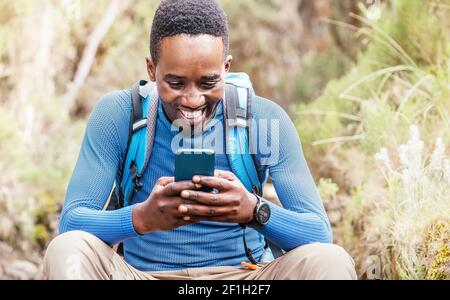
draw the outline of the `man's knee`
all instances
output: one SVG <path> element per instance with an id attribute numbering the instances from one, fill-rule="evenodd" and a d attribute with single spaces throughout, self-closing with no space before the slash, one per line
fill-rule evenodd
<path id="1" fill-rule="evenodd" d="M 313 243 L 302 246 L 296 248 L 292 250 L 294 254 L 302 257 L 306 257 L 312 261 L 315 260 L 322 262 L 332 263 L 335 262 L 350 262 L 353 264 L 351 257 L 346 251 L 345 249 L 340 246 L 335 244 L 321 243 Z"/>
<path id="2" fill-rule="evenodd" d="M 51 241 L 46 250 L 45 259 L 51 259 L 68 253 L 73 254 L 79 252 L 83 252 L 93 248 L 88 246 L 97 243 L 103 243 L 98 238 L 91 234 L 84 231 L 75 230 L 77 231 L 69 231 L 61 234 L 56 237 Z"/>
<path id="3" fill-rule="evenodd" d="M 313 243 L 307 245 L 301 246 L 290 251 L 285 255 L 289 255 L 288 264 L 292 265 L 300 273 L 311 279 L 357 279 L 356 275 L 354 262 L 350 255 L 341 247 L 335 244 L 317 243 Z"/>
<path id="4" fill-rule="evenodd" d="M 53 239 L 48 246 L 44 258 L 44 271 L 47 277 L 52 278 L 57 278 L 61 279 L 66 278 L 77 278 L 77 271 L 81 268 L 82 260 L 93 258 L 96 254 L 96 249 L 106 246 L 100 239 L 89 233 L 82 231 L 69 231 L 58 236 Z"/>

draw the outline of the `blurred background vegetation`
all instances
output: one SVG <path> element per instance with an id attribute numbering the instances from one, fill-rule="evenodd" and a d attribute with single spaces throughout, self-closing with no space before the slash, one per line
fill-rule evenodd
<path id="1" fill-rule="evenodd" d="M 244 71 L 251 75 L 257 93 L 276 101 L 290 114 L 298 129 L 309 165 L 314 175 L 333 226 L 335 242 L 346 248 L 356 260 L 359 278 L 383 278 L 450 279 L 450 168 L 448 143 L 450 136 L 450 0 L 314 0 L 221 0 L 229 19 L 231 36 L 231 51 L 234 58 L 233 71 Z M 56 233 L 58 218 L 67 185 L 78 154 L 87 117 L 98 98 L 111 90 L 128 88 L 138 79 L 146 79 L 145 58 L 148 54 L 149 30 L 158 1 L 142 0 L 35 0 L 0 1 L 0 278 L 40 278 L 43 249 Z M 273 190 L 267 189 L 267 197 L 277 197 Z"/>

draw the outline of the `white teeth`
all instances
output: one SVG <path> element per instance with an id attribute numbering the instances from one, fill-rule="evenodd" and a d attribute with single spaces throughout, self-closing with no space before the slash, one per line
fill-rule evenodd
<path id="1" fill-rule="evenodd" d="M 203 110 L 189 111 L 181 110 L 181 111 L 186 118 L 197 118 L 201 117 L 201 116 L 203 112 Z"/>

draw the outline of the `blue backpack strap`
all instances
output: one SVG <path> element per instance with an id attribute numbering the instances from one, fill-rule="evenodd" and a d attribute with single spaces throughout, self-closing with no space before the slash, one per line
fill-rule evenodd
<path id="1" fill-rule="evenodd" d="M 158 100 L 158 94 L 154 83 L 141 80 L 131 88 L 132 102 L 131 124 L 126 155 L 122 170 L 119 174 L 119 180 L 120 184 L 115 184 L 119 188 L 118 192 L 119 208 L 130 204 L 135 193 L 139 191 L 142 187 L 141 179 L 143 174 L 146 169 L 150 156 L 153 144 L 156 125 L 156 121 Z"/>
<path id="2" fill-rule="evenodd" d="M 240 87 L 228 82 L 225 89 L 225 99 L 224 104 L 226 115 L 225 133 L 226 137 L 226 151 L 230 166 L 233 172 L 241 181 L 248 191 L 262 195 L 263 182 L 261 179 L 254 155 L 250 131 L 251 121 L 251 100 L 253 96 L 253 92 L 250 88 Z"/>
<path id="3" fill-rule="evenodd" d="M 247 74 L 241 73 L 230 73 L 227 77 L 227 84 L 225 90 L 225 99 L 224 103 L 226 120 L 225 128 L 226 140 L 226 151 L 232 171 L 241 181 L 248 191 L 257 193 L 258 195 L 262 196 L 264 185 L 267 179 L 267 168 L 258 164 L 255 157 L 256 149 L 253 143 L 254 127 L 252 123 L 252 101 L 254 93 L 250 80 Z M 264 252 L 261 258 L 261 262 L 269 262 L 278 257 L 283 255 L 283 251 L 269 240 L 265 238 L 266 243 Z M 248 259 L 254 263 L 256 262 L 251 254 L 252 250 L 248 248 L 245 239 L 245 225 L 240 225 L 244 228 L 243 236 L 244 246 Z"/>

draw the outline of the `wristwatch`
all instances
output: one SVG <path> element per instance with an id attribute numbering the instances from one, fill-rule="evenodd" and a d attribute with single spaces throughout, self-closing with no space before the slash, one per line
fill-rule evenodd
<path id="1" fill-rule="evenodd" d="M 253 215 L 253 219 L 251 223 L 250 221 L 250 226 L 256 225 L 257 226 L 262 226 L 268 223 L 269 220 L 271 215 L 271 211 L 270 207 L 263 198 L 256 194 L 253 195 L 255 195 L 257 199 L 257 203 L 254 210 Z"/>

